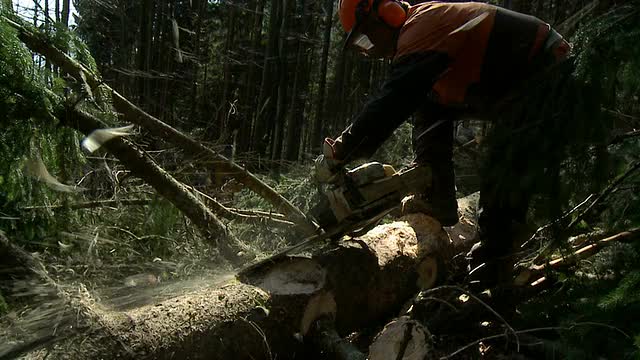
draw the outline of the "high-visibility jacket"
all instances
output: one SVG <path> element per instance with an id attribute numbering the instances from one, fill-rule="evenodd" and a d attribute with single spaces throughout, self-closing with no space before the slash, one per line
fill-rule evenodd
<path id="1" fill-rule="evenodd" d="M 412 6 L 408 9 L 408 18 L 400 30 L 390 75 L 378 95 L 369 101 L 350 127 L 345 130 L 339 139 L 345 152 L 337 156 L 349 159 L 370 156 L 394 130 L 414 112 L 421 103 L 432 101 L 448 106 L 464 105 L 497 101 L 533 73 L 548 65 L 549 55 L 553 55 L 553 51 L 560 52 L 557 56 L 565 56 L 569 46 L 548 24 L 534 17 L 487 4 L 474 2 L 452 3 L 431 1 Z"/>

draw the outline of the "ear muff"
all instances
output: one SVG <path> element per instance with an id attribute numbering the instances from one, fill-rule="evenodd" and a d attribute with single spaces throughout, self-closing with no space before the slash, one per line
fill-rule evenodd
<path id="1" fill-rule="evenodd" d="M 407 14 L 405 8 L 397 2 L 393 0 L 383 0 L 380 4 L 377 9 L 378 16 L 388 25 L 394 28 L 398 28 L 403 25 L 407 18 Z"/>

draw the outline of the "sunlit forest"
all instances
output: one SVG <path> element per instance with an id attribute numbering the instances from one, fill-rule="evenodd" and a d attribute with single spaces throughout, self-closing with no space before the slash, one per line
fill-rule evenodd
<path id="1" fill-rule="evenodd" d="M 338 215 L 331 186 L 353 189 L 358 180 L 328 185 L 317 180 L 318 160 L 325 138 L 336 139 L 380 91 L 394 69 L 394 61 L 343 50 L 347 35 L 339 18 L 340 0 L 0 0 L 0 359 L 640 359 L 640 79 L 640 1 L 592 0 L 487 1 L 492 5 L 534 16 L 548 23 L 571 44 L 572 80 L 591 89 L 590 97 L 560 91 L 550 96 L 558 109 L 584 103 L 593 107 L 599 116 L 552 114 L 554 124 L 565 124 L 579 145 L 562 150 L 559 170 L 544 172 L 557 187 L 532 197 L 506 289 L 478 289 L 470 279 L 468 255 L 480 238 L 478 203 L 495 123 L 466 115 L 452 123 L 453 157 L 459 223 L 444 227 L 428 214 L 405 214 L 405 202 L 413 188 L 409 179 L 416 156 L 415 115 L 404 121 L 370 158 L 349 163 L 347 176 L 374 160 L 381 178 L 401 179 L 385 208 L 350 209 L 361 217 L 326 229 L 316 215 L 329 193 L 329 207 Z M 542 142 L 520 165 L 533 167 Z M 514 143 L 528 144 L 525 131 L 508 135 Z M 559 128 L 542 126 L 543 138 L 553 138 Z M 581 140 L 590 128 L 599 142 Z M 551 83 L 557 79 L 541 77 L 536 82 Z M 499 178 L 509 184 L 527 180 Z"/>

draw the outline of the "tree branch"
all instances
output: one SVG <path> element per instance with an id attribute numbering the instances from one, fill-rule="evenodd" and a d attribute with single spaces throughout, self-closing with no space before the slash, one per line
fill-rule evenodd
<path id="1" fill-rule="evenodd" d="M 143 127 L 154 135 L 174 144 L 194 156 L 198 157 L 204 155 L 213 159 L 216 172 L 233 178 L 242 183 L 273 205 L 277 211 L 285 213 L 307 234 L 315 233 L 316 227 L 306 216 L 303 212 L 269 186 L 242 167 L 198 142 L 190 138 L 181 132 L 142 110 L 116 91 L 101 82 L 97 75 L 56 48 L 41 34 L 3 16 L 4 20 L 18 31 L 19 37 L 31 50 L 39 53 L 80 82 L 85 81 L 94 90 L 101 86 L 111 93 L 115 109 L 122 114 L 126 120 Z"/>
<path id="2" fill-rule="evenodd" d="M 78 203 L 66 205 L 54 205 L 32 206 L 26 206 L 21 208 L 21 210 L 38 210 L 45 209 L 49 210 L 70 209 L 75 210 L 92 208 L 103 207 L 116 207 L 121 205 L 126 206 L 134 206 L 138 205 L 142 206 L 150 204 L 153 200 L 149 199 L 124 199 L 120 200 L 102 200 L 87 202 Z"/>
<path id="3" fill-rule="evenodd" d="M 133 147 L 129 141 L 123 138 L 114 138 L 103 145 L 107 150 L 119 159 L 121 163 L 129 169 L 137 176 L 154 188 L 157 192 L 169 201 L 193 222 L 203 235 L 205 239 L 216 245 L 223 256 L 233 263 L 239 263 L 243 258 L 252 256 L 252 251 L 241 243 L 228 231 L 226 227 L 204 203 L 199 199 L 183 184 L 178 181 L 160 167 L 145 154 Z M 105 127 L 98 118 L 79 109 L 75 108 L 59 114 L 58 117 L 64 125 L 75 129 L 85 134 L 90 134 L 93 130 Z"/>

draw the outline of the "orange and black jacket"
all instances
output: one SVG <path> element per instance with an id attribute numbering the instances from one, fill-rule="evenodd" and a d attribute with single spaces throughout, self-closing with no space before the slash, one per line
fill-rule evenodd
<path id="1" fill-rule="evenodd" d="M 433 101 L 446 106 L 455 106 L 472 103 L 476 100 L 489 101 L 498 99 L 537 69 L 540 56 L 551 32 L 549 25 L 534 17 L 483 3 L 471 3 L 424 2 L 409 8 L 407 20 L 400 31 L 390 76 L 377 96 L 371 100 L 340 138 L 344 152 L 337 155 L 348 160 L 371 156 L 384 140 L 425 101 Z"/>

